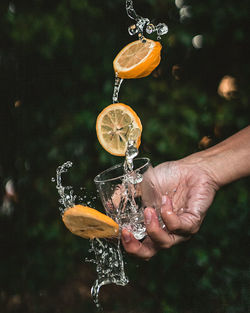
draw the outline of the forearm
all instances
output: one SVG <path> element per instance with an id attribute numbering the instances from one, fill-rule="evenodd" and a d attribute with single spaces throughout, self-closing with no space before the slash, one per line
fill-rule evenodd
<path id="1" fill-rule="evenodd" d="M 220 143 L 206 150 L 197 153 L 192 156 L 199 161 L 197 161 L 208 169 L 218 185 L 220 187 L 231 182 L 243 177 L 250 175 L 250 125 L 244 129 Z"/>

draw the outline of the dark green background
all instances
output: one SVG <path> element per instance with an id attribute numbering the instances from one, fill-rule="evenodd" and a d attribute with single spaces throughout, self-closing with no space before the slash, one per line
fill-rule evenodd
<path id="1" fill-rule="evenodd" d="M 58 208 L 58 195 L 51 179 L 59 165 L 68 160 L 74 161 L 74 167 L 68 177 L 68 182 L 77 189 L 85 187 L 89 198 L 95 194 L 94 177 L 98 172 L 121 160 L 108 154 L 98 143 L 95 132 L 95 120 L 98 113 L 111 102 L 114 76 L 112 62 L 115 56 L 124 45 L 135 39 L 128 35 L 127 28 L 132 22 L 125 14 L 125 0 L 16 0 L 10 1 L 1 0 L 0 15 L 0 204 L 0 230 L 0 311 L 4 313 L 15 312 L 35 313 L 60 312 L 65 313 L 96 312 L 90 297 L 90 287 L 95 278 L 95 267 L 83 262 L 88 253 L 88 242 L 71 234 L 62 224 Z M 146 79 L 125 81 L 120 92 L 120 101 L 132 106 L 140 117 L 144 127 L 140 155 L 150 157 L 154 165 L 164 161 L 181 158 L 204 147 L 199 141 L 205 136 L 210 136 L 211 144 L 215 144 L 249 124 L 250 114 L 249 98 L 250 94 L 249 81 L 250 76 L 249 23 L 250 4 L 248 0 L 237 1 L 233 0 L 184 1 L 191 9 L 192 16 L 180 23 L 180 13 L 173 0 L 136 0 L 135 6 L 138 13 L 151 19 L 155 22 L 166 22 L 169 27 L 169 34 L 163 37 L 162 61 L 158 69 Z M 199 233 L 190 241 L 160 253 L 147 263 L 127 256 L 127 272 L 131 282 L 127 287 L 106 286 L 101 290 L 101 301 L 106 312 L 203 313 L 250 313 L 249 225 L 250 179 L 246 178 L 228 186 L 219 191 Z M 220 80 L 226 75 L 232 75 L 237 81 L 238 90 L 229 101 L 219 96 L 217 91 Z M 7 198 L 11 210 L 6 213 L 5 183 L 11 178 L 14 182 L 17 196 Z M 204 39 L 202 49 L 194 49 L 191 38 L 200 33 Z M 172 70 L 174 65 L 179 65 L 179 71 L 173 76 Z"/>

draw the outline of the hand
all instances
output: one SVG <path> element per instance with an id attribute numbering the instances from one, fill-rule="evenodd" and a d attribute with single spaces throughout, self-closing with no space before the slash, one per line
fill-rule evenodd
<path id="1" fill-rule="evenodd" d="M 122 232 L 122 240 L 125 250 L 129 253 L 147 260 L 157 253 L 159 249 L 169 248 L 174 245 L 188 239 L 198 231 L 205 216 L 206 212 L 213 200 L 218 187 L 212 172 L 204 163 L 202 159 L 198 157 L 195 154 L 178 161 L 163 163 L 154 168 L 154 172 L 161 188 L 162 198 L 161 216 L 165 225 L 164 229 L 160 226 L 156 212 L 153 208 L 146 208 L 144 214 L 145 222 L 148 235 L 143 242 L 136 240 L 133 235 L 124 228 Z"/>

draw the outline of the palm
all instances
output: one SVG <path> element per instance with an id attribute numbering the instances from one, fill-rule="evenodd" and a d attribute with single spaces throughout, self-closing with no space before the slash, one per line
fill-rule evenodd
<path id="1" fill-rule="evenodd" d="M 168 162 L 161 164 L 154 169 L 155 174 L 158 180 L 162 194 L 166 194 L 172 201 L 173 211 L 178 217 L 180 221 L 180 229 L 175 229 L 174 232 L 189 233 L 193 233 L 197 232 L 208 208 L 211 204 L 215 195 L 216 187 L 212 179 L 207 171 L 203 169 L 191 164 L 184 159 L 183 160 L 172 162 Z"/>

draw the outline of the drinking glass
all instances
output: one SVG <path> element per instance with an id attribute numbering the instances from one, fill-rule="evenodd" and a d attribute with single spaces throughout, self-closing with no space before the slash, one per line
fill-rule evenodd
<path id="1" fill-rule="evenodd" d="M 123 163 L 115 165 L 96 176 L 94 180 L 95 183 L 107 215 L 109 216 L 119 224 L 120 228 L 126 228 L 139 240 L 143 238 L 146 234 L 146 228 L 144 222 L 144 217 L 143 212 L 146 207 L 151 207 L 155 208 L 159 217 L 159 211 L 161 204 L 161 196 L 160 189 L 151 164 L 149 158 L 138 158 L 133 161 L 134 166 L 132 172 L 125 173 Z"/>

